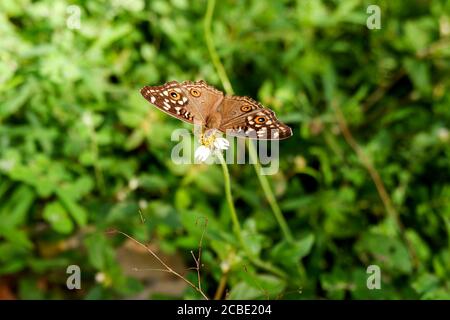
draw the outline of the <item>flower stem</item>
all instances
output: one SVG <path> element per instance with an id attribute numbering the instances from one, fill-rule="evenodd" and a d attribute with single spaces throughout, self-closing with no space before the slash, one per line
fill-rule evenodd
<path id="1" fill-rule="evenodd" d="M 234 229 L 238 237 L 239 242 L 245 247 L 245 242 L 243 241 L 242 230 L 236 211 L 233 200 L 231 190 L 230 177 L 227 165 L 223 157 L 222 153 L 218 152 L 217 155 L 220 161 L 222 167 L 224 178 L 225 191 L 226 197 L 228 204 Z"/>
<path id="2" fill-rule="evenodd" d="M 250 156 L 254 164 L 256 173 L 266 198 L 269 203 L 273 213 L 285 239 L 289 242 L 293 242 L 293 237 L 289 227 L 280 209 L 276 199 L 271 189 L 270 185 L 266 176 L 260 173 L 261 166 L 258 160 L 256 151 L 250 142 L 248 146 Z M 213 38 L 211 31 L 211 24 L 216 0 L 208 0 L 206 13 L 204 21 L 204 33 L 207 46 L 213 64 L 218 74 L 226 93 L 230 95 L 235 94 L 226 71 L 215 48 Z"/>
<path id="3" fill-rule="evenodd" d="M 94 156 L 93 166 L 97 185 L 101 194 L 104 195 L 106 194 L 104 178 L 101 168 L 100 169 L 98 158 L 99 160 L 99 150 L 97 140 L 97 135 L 94 127 L 89 127 L 89 133 L 91 140 L 91 149 Z"/>
<path id="4" fill-rule="evenodd" d="M 230 177 L 227 165 L 223 157 L 222 153 L 218 152 L 217 155 L 220 161 L 222 168 L 224 177 L 224 181 L 226 197 L 232 220 L 234 230 L 241 246 L 245 252 L 248 258 L 254 265 L 273 273 L 285 278 L 287 277 L 285 273 L 271 264 L 264 262 L 254 255 L 248 247 L 243 237 L 242 230 L 236 211 L 233 200 L 231 189 Z"/>
<path id="5" fill-rule="evenodd" d="M 213 38 L 211 32 L 211 23 L 215 5 L 216 0 L 208 0 L 206 14 L 204 20 L 204 33 L 207 46 L 210 55 L 213 63 L 215 67 L 226 92 L 231 95 L 234 93 L 231 83 L 228 77 L 225 69 L 220 60 L 220 58 L 215 49 L 214 44 Z"/>
<path id="6" fill-rule="evenodd" d="M 266 176 L 261 174 L 261 166 L 259 162 L 256 150 L 253 144 L 248 140 L 247 146 L 249 151 L 249 155 L 251 159 L 254 164 L 255 171 L 257 175 L 262 188 L 266 197 L 266 198 L 270 205 L 273 213 L 283 233 L 285 240 L 293 243 L 294 239 L 287 223 L 279 207 Z"/>
<path id="7" fill-rule="evenodd" d="M 221 277 L 219 283 L 218 287 L 214 296 L 214 300 L 220 300 L 223 295 L 223 293 L 225 290 L 228 278 L 228 272 L 224 272 Z"/>

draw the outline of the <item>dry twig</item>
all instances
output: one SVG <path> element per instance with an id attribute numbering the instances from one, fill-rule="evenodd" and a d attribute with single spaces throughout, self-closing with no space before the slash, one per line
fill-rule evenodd
<path id="1" fill-rule="evenodd" d="M 205 300 L 209 300 L 209 299 L 202 290 L 202 289 L 194 284 L 186 278 L 174 270 L 169 266 L 152 250 L 148 246 L 141 242 L 135 239 L 126 233 L 118 230 L 112 230 L 108 232 L 111 233 L 117 233 L 121 234 L 140 246 L 144 248 L 156 259 L 163 265 L 165 269 L 154 269 L 155 271 L 159 271 L 171 273 L 185 282 L 195 290 L 201 294 Z"/>

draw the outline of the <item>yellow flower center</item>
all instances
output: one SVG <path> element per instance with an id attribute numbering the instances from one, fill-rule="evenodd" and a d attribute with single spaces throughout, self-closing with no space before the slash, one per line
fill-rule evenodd
<path id="1" fill-rule="evenodd" d="M 210 134 L 207 138 L 205 134 L 201 134 L 200 139 L 200 143 L 205 146 L 209 148 L 211 148 L 212 147 L 214 142 L 216 138 L 214 134 Z"/>

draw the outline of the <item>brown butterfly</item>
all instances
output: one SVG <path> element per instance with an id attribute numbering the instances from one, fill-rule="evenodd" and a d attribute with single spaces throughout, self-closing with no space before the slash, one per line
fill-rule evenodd
<path id="1" fill-rule="evenodd" d="M 146 86 L 142 88 L 140 92 L 147 100 L 160 109 L 170 115 L 186 122 L 199 124 L 209 129 L 216 129 L 220 131 L 231 135 L 264 140 L 271 140 L 284 139 L 292 136 L 292 132 L 291 128 L 279 121 L 272 110 L 266 108 L 256 101 L 248 97 L 234 96 L 228 96 L 202 80 L 194 82 L 186 81 L 182 83 L 172 81 L 160 86 Z"/>

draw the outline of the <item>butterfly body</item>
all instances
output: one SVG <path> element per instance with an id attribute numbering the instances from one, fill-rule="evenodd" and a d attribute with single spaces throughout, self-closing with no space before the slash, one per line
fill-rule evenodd
<path id="1" fill-rule="evenodd" d="M 194 82 L 187 81 L 180 83 L 173 81 L 167 83 L 161 86 L 146 86 L 141 89 L 141 94 L 151 103 L 161 110 L 174 117 L 189 123 L 198 124 L 209 129 L 216 129 L 220 131 L 231 135 L 265 140 L 278 139 L 284 139 L 292 136 L 292 131 L 289 127 L 278 120 L 272 110 L 266 108 L 256 101 L 248 97 L 232 96 L 225 95 L 220 91 L 201 80 Z"/>

